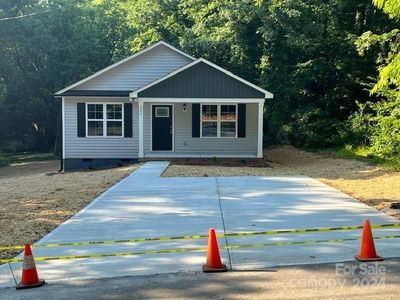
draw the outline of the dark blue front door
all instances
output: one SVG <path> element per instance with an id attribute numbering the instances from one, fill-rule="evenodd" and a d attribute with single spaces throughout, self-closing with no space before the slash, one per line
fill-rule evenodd
<path id="1" fill-rule="evenodd" d="M 161 150 L 172 151 L 172 129 L 173 131 L 172 124 L 172 105 L 152 105 L 152 151 Z"/>

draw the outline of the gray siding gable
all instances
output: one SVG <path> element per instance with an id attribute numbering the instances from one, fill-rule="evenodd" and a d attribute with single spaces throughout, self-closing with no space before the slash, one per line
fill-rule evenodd
<path id="1" fill-rule="evenodd" d="M 175 70 L 193 61 L 192 59 L 160 43 L 157 47 L 153 48 L 142 54 L 111 69 L 76 86 L 71 90 L 84 91 L 108 91 L 133 91 L 153 81 L 158 79 Z"/>
<path id="2" fill-rule="evenodd" d="M 265 98 L 265 94 L 258 90 L 203 62 L 199 62 L 162 81 L 161 81 L 138 93 L 138 97 L 159 98 L 244 98 Z"/>

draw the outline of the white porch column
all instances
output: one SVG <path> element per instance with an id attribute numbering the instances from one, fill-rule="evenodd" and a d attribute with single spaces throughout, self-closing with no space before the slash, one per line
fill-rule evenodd
<path id="1" fill-rule="evenodd" d="M 144 121 L 143 114 L 144 116 L 143 105 L 143 100 L 139 99 L 138 98 L 138 102 L 139 120 L 139 158 L 143 158 L 144 156 Z"/>
<path id="2" fill-rule="evenodd" d="M 257 156 L 258 158 L 262 158 L 263 156 L 263 120 L 264 104 L 264 100 L 258 103 L 258 139 Z"/>

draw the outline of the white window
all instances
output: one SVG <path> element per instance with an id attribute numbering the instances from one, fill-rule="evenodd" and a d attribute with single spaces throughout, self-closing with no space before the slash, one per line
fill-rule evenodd
<path id="1" fill-rule="evenodd" d="M 104 128 L 103 124 L 104 118 L 103 105 L 101 104 L 88 104 L 87 107 L 87 118 L 88 122 L 87 127 L 87 135 L 90 136 L 103 136 L 104 132 Z"/>
<path id="2" fill-rule="evenodd" d="M 87 103 L 87 136 L 106 136 L 123 137 L 123 104 L 107 104 Z"/>
<path id="3" fill-rule="evenodd" d="M 205 104 L 201 106 L 201 137 L 228 137 L 233 138 L 237 137 L 237 104 L 231 104 L 227 105 L 223 104 Z"/>

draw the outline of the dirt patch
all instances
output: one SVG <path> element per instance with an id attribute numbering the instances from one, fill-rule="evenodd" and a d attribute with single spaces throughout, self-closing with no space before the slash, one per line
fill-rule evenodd
<path id="1" fill-rule="evenodd" d="M 60 164 L 55 161 L 31 163 L 29 171 L 20 166 L 0 168 L 0 245 L 14 245 L 26 243 L 32 243 L 38 240 L 86 206 L 97 196 L 136 169 L 140 164 L 105 170 L 87 171 L 63 173 L 56 173 Z M 11 257 L 16 252 L 0 252 L 0 257 Z"/>
<path id="2" fill-rule="evenodd" d="M 60 160 L 46 160 L 48 161 L 31 162 L 27 162 L 15 164 L 8 166 L 0 168 L 0 179 L 14 177 L 24 176 L 37 174 L 44 173 L 53 173 L 57 172 L 60 168 Z"/>
<path id="3" fill-rule="evenodd" d="M 163 176 L 171 177 L 178 176 L 252 176 L 307 175 L 340 190 L 345 193 L 365 203 L 378 209 L 383 209 L 389 207 L 392 202 L 400 202 L 400 172 L 389 171 L 382 167 L 371 165 L 364 162 L 353 159 L 341 158 L 336 158 L 332 154 L 324 153 L 312 153 L 296 149 L 290 146 L 283 146 L 267 149 L 265 152 L 265 159 L 259 159 L 255 166 L 255 160 L 232 160 L 231 165 L 225 165 L 218 159 L 208 160 L 208 164 L 203 163 L 198 163 L 198 160 L 176 160 L 172 161 L 171 166 L 164 172 Z M 400 219 L 400 213 L 394 215 Z"/>

